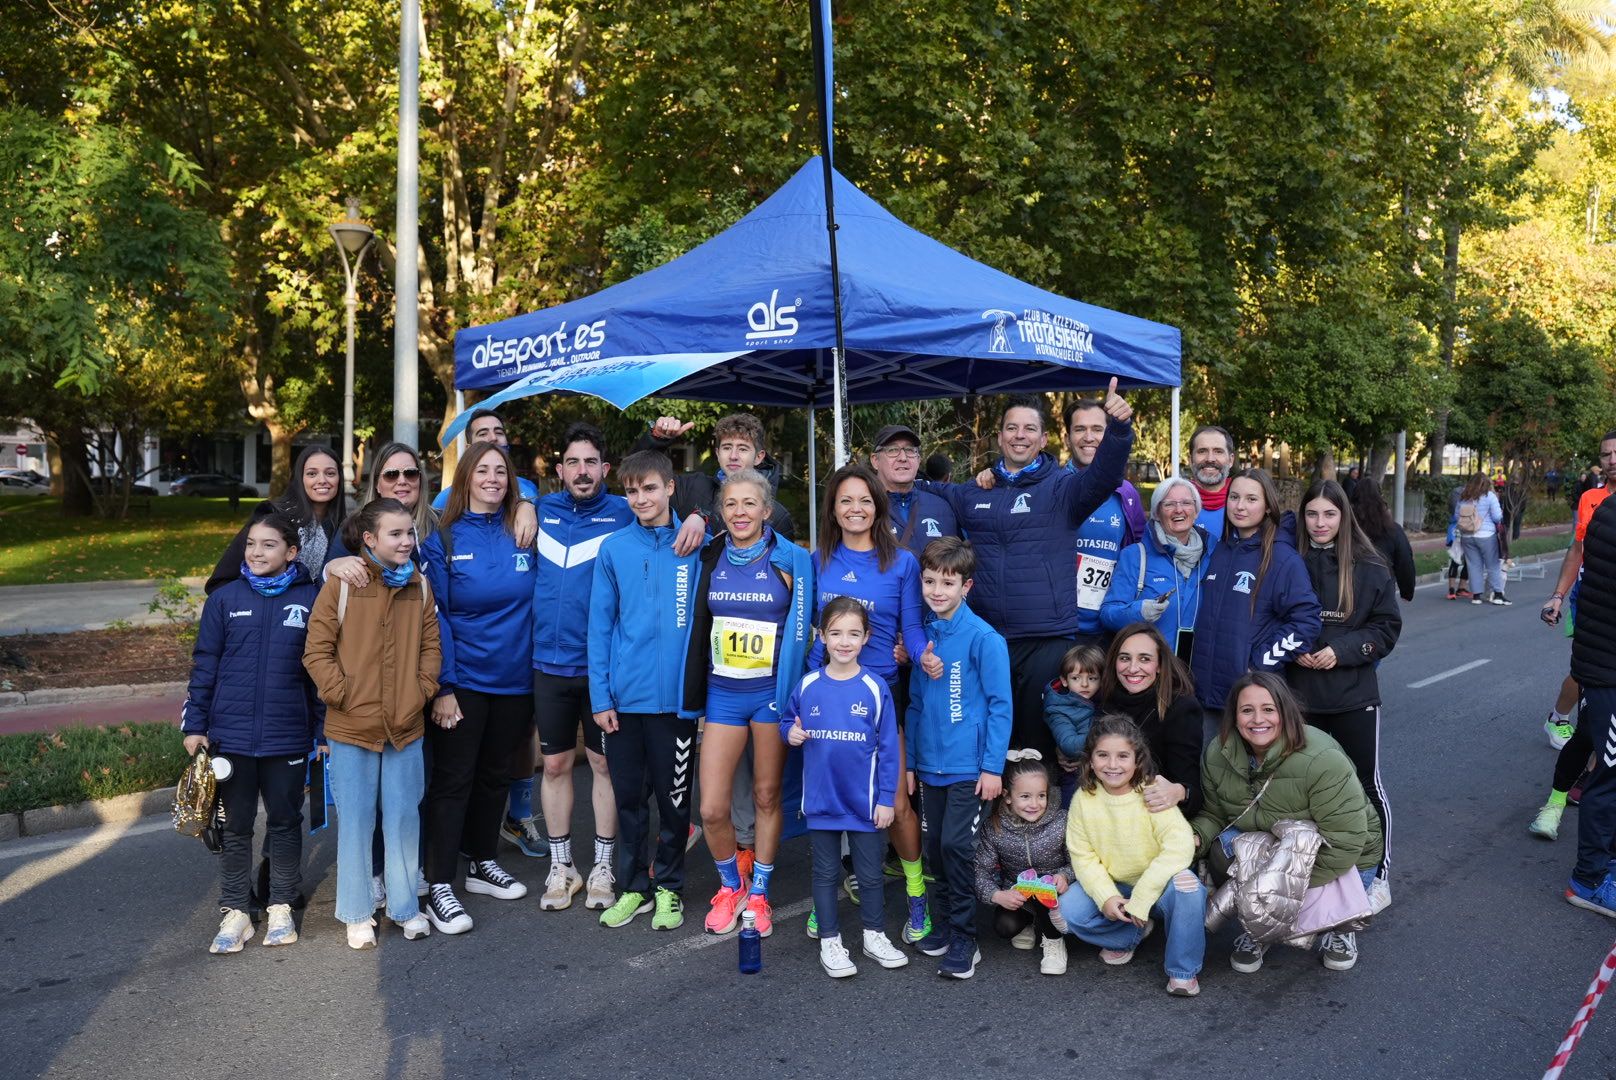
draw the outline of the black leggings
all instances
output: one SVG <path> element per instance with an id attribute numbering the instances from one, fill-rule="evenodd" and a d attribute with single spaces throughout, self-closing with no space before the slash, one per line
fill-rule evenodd
<path id="1" fill-rule="evenodd" d="M 1553 791 L 1568 792 L 1587 768 L 1594 749 L 1591 737 L 1579 716 L 1571 738 L 1559 752 L 1553 773 Z"/>
<path id="2" fill-rule="evenodd" d="M 1389 865 L 1391 845 L 1391 820 L 1388 802 L 1379 771 L 1380 706 L 1376 705 L 1341 713 L 1307 713 L 1306 722 L 1334 737 L 1353 764 L 1362 786 L 1382 825 L 1384 850 L 1380 868 L 1383 874 Z"/>
<path id="3" fill-rule="evenodd" d="M 510 781 L 512 761 L 522 741 L 530 736 L 533 711 L 533 694 L 495 695 L 460 688 L 455 694 L 463 718 L 450 730 L 428 720 L 427 729 L 432 765 L 422 816 L 427 831 L 425 873 L 429 884 L 448 884 L 454 879 L 461 850 L 477 862 L 494 859 Z"/>
<path id="4" fill-rule="evenodd" d="M 1062 937 L 1061 933 L 1055 928 L 1050 918 L 1050 911 L 1035 899 L 1030 899 L 1019 909 L 1012 911 L 994 905 L 993 929 L 999 937 L 1008 939 L 1016 936 L 1030 925 L 1035 927 L 1039 937 L 1045 940 Z"/>

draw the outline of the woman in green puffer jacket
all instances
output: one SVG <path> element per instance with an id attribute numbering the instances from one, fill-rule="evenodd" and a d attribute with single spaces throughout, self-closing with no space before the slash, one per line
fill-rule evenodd
<path id="1" fill-rule="evenodd" d="M 1298 703 L 1282 676 L 1252 671 L 1239 679 L 1229 691 L 1220 732 L 1207 747 L 1202 760 L 1203 808 L 1192 823 L 1199 853 L 1207 855 L 1215 875 L 1226 875 L 1229 847 L 1236 833 L 1255 830 L 1268 831 L 1280 820 L 1312 821 L 1325 842 L 1314 865 L 1309 887 L 1321 886 L 1348 872 L 1359 872 L 1367 886 L 1381 859 L 1383 842 L 1378 816 L 1372 811 L 1352 763 L 1336 741 L 1318 729 L 1306 726 Z M 1357 955 L 1355 933 L 1329 932 L 1322 935 L 1322 961 L 1330 970 L 1347 970 L 1355 964 Z M 1230 964 L 1238 971 L 1254 972 L 1262 966 L 1264 947 L 1244 934 L 1236 941 Z"/>

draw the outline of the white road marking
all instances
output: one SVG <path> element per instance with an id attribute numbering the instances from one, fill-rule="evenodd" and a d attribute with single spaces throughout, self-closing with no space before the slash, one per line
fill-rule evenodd
<path id="1" fill-rule="evenodd" d="M 134 824 L 115 823 L 99 826 L 91 831 L 76 830 L 57 837 L 14 841 L 0 844 L 0 860 L 26 857 L 73 848 L 82 845 L 105 845 L 125 837 L 143 835 L 174 827 L 166 814 Z"/>
<path id="2" fill-rule="evenodd" d="M 1480 667 L 1491 662 L 1489 658 L 1483 658 L 1445 671 L 1408 685 L 1408 689 L 1420 689 Z"/>
<path id="3" fill-rule="evenodd" d="M 708 934 L 704 931 L 631 958 L 626 961 L 631 968 L 642 970 L 654 968 L 686 954 L 723 944 L 731 944 L 736 940 L 737 934 L 717 935 Z M 777 929 L 781 922 L 809 912 L 814 905 L 811 897 L 774 910 L 773 920 Z"/>

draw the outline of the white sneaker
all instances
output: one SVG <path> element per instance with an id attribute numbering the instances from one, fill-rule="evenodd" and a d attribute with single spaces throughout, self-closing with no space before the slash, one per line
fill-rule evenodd
<path id="1" fill-rule="evenodd" d="M 298 939 L 298 934 L 292 917 L 290 905 L 284 904 L 276 904 L 268 906 L 266 935 L 262 943 L 265 946 L 276 946 L 294 944 Z"/>
<path id="2" fill-rule="evenodd" d="M 210 953 L 219 954 L 240 952 L 246 941 L 251 939 L 254 933 L 251 920 L 247 913 L 236 909 L 226 909 L 216 934 L 209 948 Z"/>
<path id="3" fill-rule="evenodd" d="M 1368 893 L 1371 915 L 1378 914 L 1390 906 L 1392 899 L 1388 879 L 1384 876 L 1377 876 L 1373 881 Z"/>
<path id="4" fill-rule="evenodd" d="M 862 948 L 863 954 L 873 959 L 883 968 L 892 969 L 904 967 L 909 963 L 909 957 L 895 946 L 883 932 L 865 929 L 863 933 Z"/>
<path id="5" fill-rule="evenodd" d="M 541 910 L 562 910 L 571 906 L 573 896 L 583 888 L 583 880 L 573 865 L 553 862 L 547 875 L 544 892 L 541 897 Z"/>
<path id="6" fill-rule="evenodd" d="M 373 910 L 381 910 L 385 908 L 387 900 L 384 875 L 378 874 L 372 876 L 371 887 L 371 894 Z"/>
<path id="7" fill-rule="evenodd" d="M 1057 976 L 1065 974 L 1068 963 L 1067 948 L 1063 937 L 1042 939 L 1042 957 L 1040 961 L 1040 972 L 1045 975 Z"/>
<path id="8" fill-rule="evenodd" d="M 858 969 L 843 944 L 840 935 L 820 938 L 820 959 L 822 967 L 831 978 L 843 978 L 855 975 Z"/>
<path id="9" fill-rule="evenodd" d="M 1034 948 L 1037 940 L 1036 933 L 1033 925 L 1029 925 L 1012 937 L 1011 942 L 1012 947 L 1019 950 L 1028 951 Z"/>
<path id="10" fill-rule="evenodd" d="M 347 924 L 346 934 L 348 946 L 356 951 L 376 947 L 376 936 L 373 919 L 362 922 Z"/>
<path id="11" fill-rule="evenodd" d="M 431 929 L 431 923 L 426 915 L 419 912 L 407 920 L 401 922 L 394 920 L 401 929 L 406 940 L 414 940 L 429 936 Z"/>
<path id="12" fill-rule="evenodd" d="M 612 906 L 616 899 L 614 888 L 615 878 L 609 867 L 603 863 L 598 863 L 593 868 L 587 880 L 584 908 L 595 910 L 604 910 Z"/>
<path id="13" fill-rule="evenodd" d="M 469 864 L 465 881 L 465 888 L 468 893 L 487 895 L 500 899 L 520 899 L 529 892 L 525 885 L 506 872 L 495 860 L 473 861 Z"/>

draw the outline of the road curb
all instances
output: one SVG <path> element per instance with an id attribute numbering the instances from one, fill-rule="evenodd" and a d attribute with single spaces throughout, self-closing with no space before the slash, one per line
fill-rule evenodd
<path id="1" fill-rule="evenodd" d="M 157 790 L 9 813 L 0 816 L 0 842 L 113 823 L 122 823 L 169 812 L 173 803 L 175 788 L 171 786 Z"/>
<path id="2" fill-rule="evenodd" d="M 0 599 L 50 595 L 66 591 L 129 587 L 154 587 L 173 579 L 149 579 L 123 579 L 92 581 L 68 581 L 38 584 L 0 586 Z M 203 576 L 187 576 L 179 579 L 186 587 L 199 588 L 205 585 L 207 578 Z"/>
<path id="3" fill-rule="evenodd" d="M 1566 549 L 1561 549 L 1536 555 L 1523 557 L 1516 561 L 1517 565 L 1535 565 L 1547 562 L 1556 562 L 1562 559 L 1569 548 L 1569 543 Z M 1436 571 L 1421 575 L 1416 578 L 1416 585 L 1427 585 L 1442 581 L 1446 575 L 1446 569 Z"/>
<path id="4" fill-rule="evenodd" d="M 0 693 L 0 710 L 33 706 L 81 704 L 130 698 L 159 697 L 185 692 L 188 684 L 184 680 L 160 683 L 124 684 L 71 688 L 51 688 L 29 691 Z"/>

